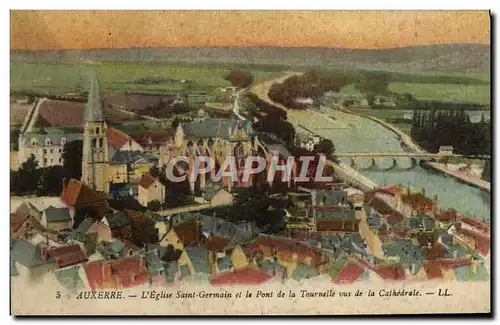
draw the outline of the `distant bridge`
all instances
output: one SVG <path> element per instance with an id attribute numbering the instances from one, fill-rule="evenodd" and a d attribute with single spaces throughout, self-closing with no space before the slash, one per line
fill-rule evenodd
<path id="1" fill-rule="evenodd" d="M 491 156 L 481 155 L 466 155 L 452 154 L 436 153 L 418 152 L 420 153 L 412 152 L 343 152 L 334 154 L 338 158 L 350 158 L 351 163 L 350 164 L 353 169 L 359 170 L 382 171 L 403 171 L 412 169 L 422 165 L 422 163 L 436 161 L 442 159 L 446 159 L 454 157 L 460 157 L 482 159 L 489 160 Z M 378 165 L 380 164 L 376 162 L 382 158 L 392 158 L 392 164 L 384 168 Z M 398 158 L 410 158 L 410 166 L 401 166 L 401 162 L 398 162 Z M 370 162 L 369 166 L 362 166 L 361 161 L 362 158 L 369 158 Z"/>
<path id="2" fill-rule="evenodd" d="M 469 158 L 486 159 L 490 159 L 490 155 L 472 155 L 450 154 L 439 153 L 417 152 L 336 152 L 335 155 L 337 157 L 347 157 L 351 158 L 358 157 L 367 157 L 371 158 L 388 157 L 409 157 L 432 158 L 436 159 L 441 158 L 447 158 L 458 157 Z"/>

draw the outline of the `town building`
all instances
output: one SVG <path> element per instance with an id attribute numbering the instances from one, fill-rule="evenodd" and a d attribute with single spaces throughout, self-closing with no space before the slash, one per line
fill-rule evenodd
<path id="1" fill-rule="evenodd" d="M 70 208 L 67 207 L 57 208 L 51 206 L 43 211 L 41 223 L 44 227 L 52 229 L 58 231 L 65 229 L 71 229 L 73 221 L 72 216 L 71 218 Z"/>
<path id="2" fill-rule="evenodd" d="M 162 204 L 165 202 L 165 186 L 160 182 L 158 178 L 155 178 L 149 174 L 145 174 L 140 177 L 138 184 L 138 202 L 143 206 L 147 207 L 150 202 L 156 201 Z"/>

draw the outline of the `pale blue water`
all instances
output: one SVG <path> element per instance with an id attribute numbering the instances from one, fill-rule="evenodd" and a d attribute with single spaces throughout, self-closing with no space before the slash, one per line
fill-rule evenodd
<path id="1" fill-rule="evenodd" d="M 464 214 L 474 216 L 478 219 L 489 222 L 490 216 L 490 193 L 459 182 L 455 179 L 432 170 L 428 170 L 417 167 L 407 171 L 361 171 L 362 174 L 370 178 L 381 186 L 392 184 L 399 184 L 417 189 L 425 189 L 426 195 L 432 198 L 436 197 L 441 208 L 455 208 Z M 315 113 L 312 118 L 306 121 L 301 121 L 301 124 L 320 135 L 333 141 L 338 152 L 404 151 L 394 133 L 388 130 L 377 123 L 361 117 L 337 111 L 329 113 L 352 127 L 345 129 L 319 129 L 315 127 L 319 120 L 325 117 Z M 380 167 L 385 168 L 392 165 L 392 158 L 383 158 L 379 161 Z M 409 158 L 397 158 L 400 166 L 409 167 L 411 163 Z M 371 158 L 361 158 L 359 164 L 365 167 L 371 166 Z M 350 159 L 342 159 L 346 163 L 350 163 Z M 334 120 L 330 124 L 335 125 Z"/>

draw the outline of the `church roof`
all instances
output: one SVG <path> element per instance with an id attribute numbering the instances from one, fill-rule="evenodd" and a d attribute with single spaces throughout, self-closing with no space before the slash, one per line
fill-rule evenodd
<path id="1" fill-rule="evenodd" d="M 90 87 L 89 92 L 87 103 L 85 108 L 84 117 L 84 122 L 89 122 L 104 121 L 102 109 L 103 104 L 100 93 L 100 86 L 97 74 L 94 73 L 91 77 Z"/>
<path id="2" fill-rule="evenodd" d="M 228 139 L 232 137 L 232 133 L 235 128 L 239 127 L 243 128 L 243 125 L 237 121 L 226 119 L 216 119 L 209 118 L 202 120 L 195 120 L 188 123 L 182 124 L 182 126 L 185 137 L 190 138 L 219 138 Z"/>

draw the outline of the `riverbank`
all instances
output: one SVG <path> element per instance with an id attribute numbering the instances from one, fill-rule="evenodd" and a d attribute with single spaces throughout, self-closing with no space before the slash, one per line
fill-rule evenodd
<path id="1" fill-rule="evenodd" d="M 477 177 L 471 176 L 464 172 L 458 171 L 449 170 L 446 166 L 446 164 L 444 164 L 433 162 L 426 162 L 424 165 L 438 171 L 456 178 L 460 181 L 483 190 L 490 192 L 490 186 L 491 186 L 490 182 L 485 181 Z"/>
<path id="2" fill-rule="evenodd" d="M 428 167 L 447 175 L 451 176 L 468 185 L 490 192 L 490 183 L 479 178 L 471 176 L 459 171 L 454 171 L 447 169 L 445 164 L 433 162 L 425 162 L 423 167 Z M 366 114 L 351 111 L 342 107 L 338 108 L 348 114 L 354 114 L 358 116 L 366 118 L 378 123 L 387 129 L 396 134 L 399 140 L 401 140 L 409 151 L 417 153 L 426 153 L 426 151 L 422 150 L 417 144 L 413 142 L 413 139 L 404 132 L 391 124 L 380 119 Z"/>
<path id="3" fill-rule="evenodd" d="M 425 151 L 420 148 L 413 140 L 410 136 L 396 127 L 391 124 L 380 119 L 369 115 L 352 111 L 343 107 L 339 107 L 339 109 L 346 113 L 355 115 L 369 119 L 383 126 L 383 127 L 396 134 L 397 138 L 402 141 L 411 152 L 420 153 L 425 153 Z"/>

